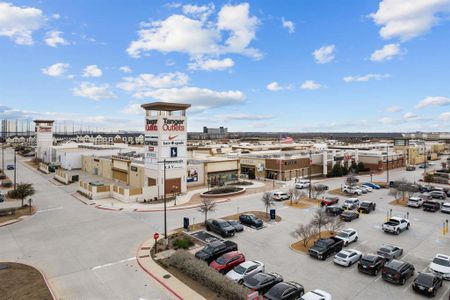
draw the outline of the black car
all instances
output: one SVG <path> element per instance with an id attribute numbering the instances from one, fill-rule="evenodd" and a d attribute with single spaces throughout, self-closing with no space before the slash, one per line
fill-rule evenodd
<path id="1" fill-rule="evenodd" d="M 355 211 L 346 210 L 348 211 L 344 211 L 340 216 L 340 217 L 343 221 L 350 222 L 355 219 L 359 218 L 359 213 Z"/>
<path id="2" fill-rule="evenodd" d="M 363 213 L 367 213 L 367 214 L 371 212 L 372 211 L 374 211 L 376 207 L 376 203 L 375 203 L 371 201 L 362 201 L 359 206 L 358 211 Z"/>
<path id="3" fill-rule="evenodd" d="M 281 282 L 273 286 L 268 292 L 264 294 L 264 298 L 266 299 L 273 300 L 292 300 L 299 299 L 304 293 L 304 288 L 301 284 L 291 281 L 287 282 Z"/>
<path id="4" fill-rule="evenodd" d="M 14 170 L 14 165 L 10 164 L 8 165 L 7 166 L 7 170 Z"/>
<path id="5" fill-rule="evenodd" d="M 325 211 L 325 213 L 329 216 L 336 216 L 341 215 L 344 211 L 344 209 L 343 208 L 339 206 L 334 206 L 335 205 L 331 206 L 326 206 Z"/>
<path id="6" fill-rule="evenodd" d="M 265 293 L 275 285 L 281 282 L 283 282 L 283 277 L 279 274 L 274 272 L 268 273 L 264 273 L 260 272 L 255 274 L 254 275 L 244 279 L 244 283 L 243 281 L 244 286 L 254 291 L 258 291 L 261 295 Z"/>
<path id="7" fill-rule="evenodd" d="M 263 226 L 263 221 L 252 214 L 241 214 L 239 217 L 240 222 L 243 224 L 253 227 L 259 228 Z"/>
<path id="8" fill-rule="evenodd" d="M 430 296 L 435 296 L 439 288 L 442 287 L 442 277 L 439 276 L 431 273 L 419 273 L 419 274 L 415 279 L 412 285 L 413 290 L 416 292 Z"/>
<path id="9" fill-rule="evenodd" d="M 234 236 L 234 235 L 236 231 L 234 227 L 230 225 L 227 221 L 220 219 L 216 219 L 214 220 L 207 220 L 206 225 L 206 230 L 208 231 L 212 231 L 216 233 L 221 235 L 223 237 L 227 237 Z"/>
<path id="10" fill-rule="evenodd" d="M 358 264 L 358 270 L 361 272 L 372 275 L 378 275 L 379 271 L 384 267 L 386 260 L 385 258 L 379 255 L 372 254 L 368 254 L 363 256 L 360 260 Z"/>
<path id="11" fill-rule="evenodd" d="M 443 191 L 438 191 L 437 190 L 433 191 L 429 192 L 429 193 L 433 199 L 438 199 L 442 200 L 446 199 L 446 195 L 447 196 L 445 192 Z"/>
<path id="12" fill-rule="evenodd" d="M 414 275 L 415 269 L 413 265 L 409 263 L 395 259 L 385 264 L 384 268 L 382 270 L 382 278 L 387 281 L 397 284 L 404 285 L 407 279 Z"/>
<path id="13" fill-rule="evenodd" d="M 426 202 L 425 200 L 422 206 L 424 211 L 436 212 L 436 211 L 440 210 L 440 203 L 434 200 L 427 200 Z"/>
<path id="14" fill-rule="evenodd" d="M 419 192 L 423 193 L 427 193 L 432 191 L 434 188 L 434 186 L 428 185 L 419 185 Z"/>
<path id="15" fill-rule="evenodd" d="M 228 223 L 233 227 L 234 227 L 235 231 L 238 232 L 242 232 L 243 230 L 243 226 L 239 221 L 233 220 L 227 220 Z"/>

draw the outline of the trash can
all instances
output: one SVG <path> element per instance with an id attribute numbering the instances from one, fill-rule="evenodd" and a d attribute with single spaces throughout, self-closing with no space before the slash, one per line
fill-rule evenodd
<path id="1" fill-rule="evenodd" d="M 189 228 L 189 219 L 188 217 L 184 217 L 183 220 L 183 228 L 186 230 L 190 229 Z"/>
<path id="2" fill-rule="evenodd" d="M 270 209 L 270 220 L 275 220 L 276 214 L 276 210 L 274 209 Z"/>

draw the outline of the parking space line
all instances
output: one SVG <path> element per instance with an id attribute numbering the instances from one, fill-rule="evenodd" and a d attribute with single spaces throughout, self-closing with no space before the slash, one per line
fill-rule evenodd
<path id="1" fill-rule="evenodd" d="M 37 213 L 51 211 L 63 209 L 62 205 L 61 207 L 57 207 L 45 209 L 40 210 L 36 211 Z"/>
<path id="2" fill-rule="evenodd" d="M 103 265 L 96 266 L 91 268 L 91 270 L 95 270 L 111 266 L 117 264 L 134 260 L 136 260 L 136 257 L 132 257 L 130 258 L 129 258 L 117 261 L 117 262 L 108 263 Z"/>
<path id="3" fill-rule="evenodd" d="M 440 300 L 443 300 L 447 295 L 447 293 L 450 289 L 450 284 L 449 286 L 441 297 Z"/>

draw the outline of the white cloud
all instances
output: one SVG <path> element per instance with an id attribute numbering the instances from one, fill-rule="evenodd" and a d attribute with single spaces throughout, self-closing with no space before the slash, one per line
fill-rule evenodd
<path id="1" fill-rule="evenodd" d="M 391 124 L 395 121 L 391 118 L 387 117 L 382 117 L 384 118 L 379 119 L 379 122 L 382 124 Z"/>
<path id="2" fill-rule="evenodd" d="M 193 108 L 189 111 L 201 111 L 213 108 L 228 106 L 236 104 L 241 104 L 245 99 L 245 94 L 242 92 L 237 90 L 221 91 L 217 91 L 205 88 L 191 87 L 182 87 L 180 88 L 158 89 L 144 92 L 134 95 L 138 98 L 151 98 L 165 102 L 173 102 L 188 103 L 193 105 Z"/>
<path id="3" fill-rule="evenodd" d="M 182 10 L 185 15 L 187 15 L 191 16 L 195 18 L 199 18 L 200 20 L 204 21 L 213 13 L 215 8 L 214 4 L 210 3 L 210 4 L 201 6 L 188 4 L 182 6 Z"/>
<path id="4" fill-rule="evenodd" d="M 314 90 L 318 89 L 322 87 L 319 83 L 317 83 L 313 80 L 308 80 L 304 82 L 303 82 L 300 87 L 301 89 Z"/>
<path id="5" fill-rule="evenodd" d="M 32 36 L 33 32 L 40 29 L 45 23 L 47 19 L 46 17 L 40 9 L 29 7 L 25 7 L 13 6 L 13 4 L 5 2 L 0 2 L 0 36 L 6 36 L 13 40 L 16 44 L 23 45 L 32 45 L 34 42 Z"/>
<path id="6" fill-rule="evenodd" d="M 402 111 L 402 108 L 398 106 L 391 106 L 387 108 L 386 107 L 386 112 L 394 113 Z"/>
<path id="7" fill-rule="evenodd" d="M 101 77 L 102 75 L 102 70 L 96 65 L 88 65 L 90 66 L 86 66 L 83 71 L 83 77 Z"/>
<path id="8" fill-rule="evenodd" d="M 130 103 L 121 111 L 126 114 L 136 115 L 140 115 L 144 114 L 144 110 L 142 109 L 141 104 L 137 103 Z"/>
<path id="9" fill-rule="evenodd" d="M 286 20 L 283 16 L 282 19 L 281 18 L 283 28 L 286 28 L 287 29 L 289 33 L 294 33 L 295 31 L 295 25 L 292 21 Z"/>
<path id="10" fill-rule="evenodd" d="M 401 54 L 400 44 L 387 44 L 381 49 L 375 50 L 371 55 L 370 60 L 380 62 L 390 60 L 394 57 Z"/>
<path id="11" fill-rule="evenodd" d="M 54 64 L 49 66 L 41 69 L 43 74 L 53 77 L 62 77 L 67 71 L 70 65 L 65 63 L 56 63 Z"/>
<path id="12" fill-rule="evenodd" d="M 416 108 L 419 109 L 429 106 L 445 106 L 450 105 L 450 98 L 446 97 L 439 96 L 435 96 L 433 97 L 427 97 L 420 102 L 420 103 L 416 105 Z"/>
<path id="13" fill-rule="evenodd" d="M 224 70 L 230 68 L 234 66 L 234 61 L 230 58 L 226 58 L 221 60 L 219 59 L 210 59 L 204 60 L 200 58 L 188 64 L 188 69 L 191 70 L 207 70 L 205 71 L 220 70 L 218 71 Z"/>
<path id="14" fill-rule="evenodd" d="M 438 118 L 439 120 L 446 121 L 450 121 L 450 112 L 443 112 L 445 113 L 441 113 Z"/>
<path id="15" fill-rule="evenodd" d="M 273 91 L 278 91 L 284 89 L 278 82 L 273 82 L 269 83 L 266 87 L 268 90 Z"/>
<path id="16" fill-rule="evenodd" d="M 157 75 L 151 74 L 141 74 L 135 77 L 127 77 L 123 78 L 123 81 L 117 84 L 117 87 L 126 91 L 135 93 L 135 95 L 141 95 L 148 91 L 156 89 L 176 87 L 182 86 L 186 85 L 189 81 L 189 76 L 183 73 L 179 72 L 172 73 L 165 73 Z"/>
<path id="17" fill-rule="evenodd" d="M 131 73 L 132 71 L 130 67 L 128 66 L 123 66 L 119 68 L 119 70 L 125 73 Z"/>
<path id="18" fill-rule="evenodd" d="M 379 33 L 382 38 L 386 39 L 395 38 L 399 38 L 402 40 L 407 40 L 421 35 L 427 32 L 443 18 L 440 18 L 439 14 L 444 14 L 450 12 L 450 2 L 447 0 L 412 0 L 408 1 L 402 0 L 382 0 L 379 5 L 377 12 L 370 15 L 376 24 L 381 26 Z"/>
<path id="19" fill-rule="evenodd" d="M 60 19 L 61 18 L 60 14 L 54 13 L 56 14 L 52 14 L 52 18 L 56 20 Z"/>
<path id="20" fill-rule="evenodd" d="M 408 112 L 404 114 L 403 117 L 403 118 L 408 120 L 417 119 L 418 117 L 417 115 L 411 112 Z"/>
<path id="21" fill-rule="evenodd" d="M 317 49 L 312 53 L 315 60 L 317 64 L 323 64 L 331 62 L 335 57 L 334 53 L 335 49 L 335 45 L 333 44 L 334 45 L 329 45 L 321 47 L 322 48 Z"/>
<path id="22" fill-rule="evenodd" d="M 68 45 L 68 43 L 62 36 L 63 33 L 60 31 L 51 31 L 47 32 L 44 40 L 48 46 L 55 47 L 56 47 L 59 45 Z"/>
<path id="23" fill-rule="evenodd" d="M 141 24 L 141 28 L 138 32 L 138 39 L 131 42 L 127 50 L 128 54 L 133 57 L 138 57 L 142 54 L 154 50 L 165 53 L 170 52 L 179 52 L 186 53 L 195 58 L 204 55 L 219 55 L 229 53 L 236 53 L 250 56 L 256 58 L 261 58 L 260 52 L 256 49 L 248 47 L 251 42 L 255 37 L 255 33 L 259 20 L 254 16 L 249 15 L 249 3 L 243 3 L 238 5 L 226 5 L 222 7 L 217 16 L 217 23 L 200 19 L 193 19 L 183 15 L 172 15 L 164 20 Z M 222 42 L 222 33 L 229 38 Z M 189 11 L 198 9 L 198 7 L 190 6 Z"/>
<path id="24" fill-rule="evenodd" d="M 109 90 L 109 85 L 105 84 L 106 85 L 97 85 L 87 82 L 83 82 L 79 85 L 80 86 L 73 89 L 73 95 L 88 98 L 94 100 L 112 99 L 117 98 L 115 94 Z"/>
<path id="25" fill-rule="evenodd" d="M 380 80 L 385 79 L 390 77 L 390 75 L 388 74 L 374 74 L 370 73 L 362 76 L 347 76 L 342 79 L 346 82 L 366 82 L 370 80 Z"/>

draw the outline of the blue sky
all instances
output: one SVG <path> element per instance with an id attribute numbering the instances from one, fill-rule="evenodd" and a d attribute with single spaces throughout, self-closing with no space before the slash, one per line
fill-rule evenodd
<path id="1" fill-rule="evenodd" d="M 74 120 L 76 124 L 110 130 L 143 130 L 143 112 L 139 104 L 155 101 L 187 102 L 194 105 L 189 113 L 188 130 L 197 132 L 204 125 L 211 127 L 226 126 L 232 131 L 443 131 L 450 131 L 450 88 L 448 71 L 450 67 L 450 0 L 393 0 L 371 1 L 356 0 L 336 1 L 325 0 L 295 1 L 195 1 L 168 2 L 164 1 L 43 1 L 0 2 L 0 112 L 3 118 L 49 118 L 59 120 Z"/>

